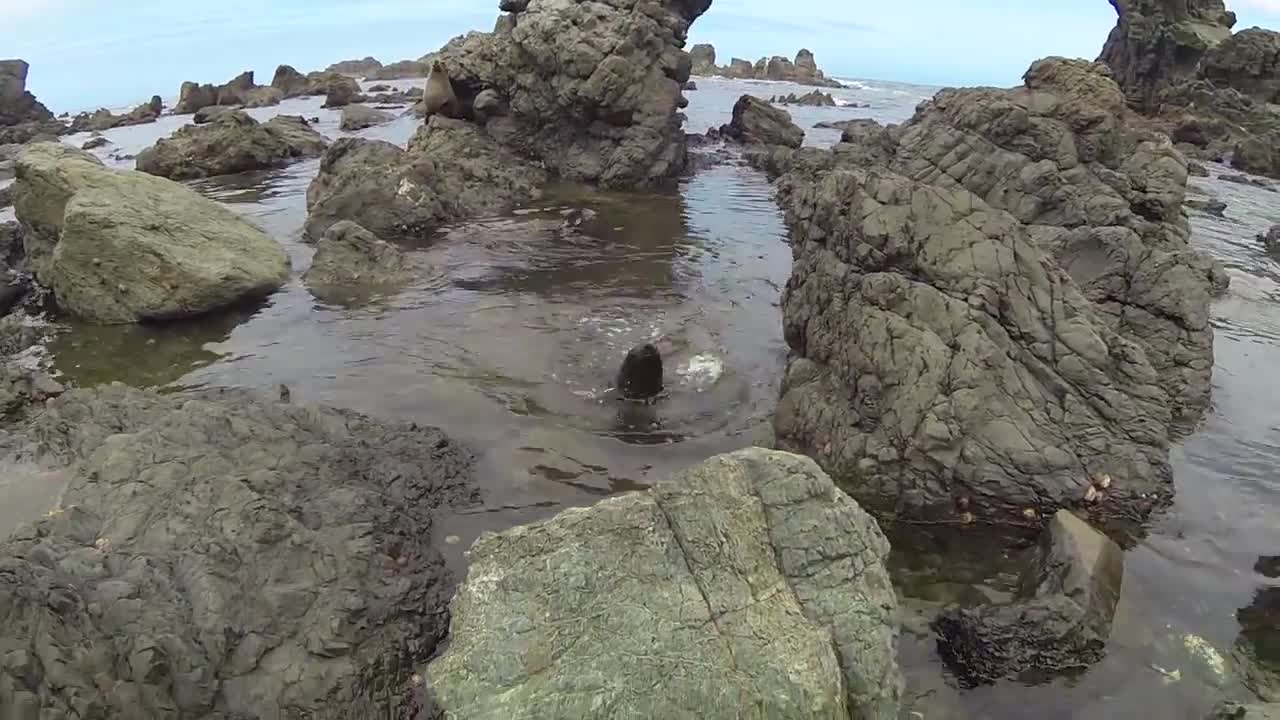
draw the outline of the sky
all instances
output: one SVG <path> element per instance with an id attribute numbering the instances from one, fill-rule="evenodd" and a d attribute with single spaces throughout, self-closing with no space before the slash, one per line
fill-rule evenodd
<path id="1" fill-rule="evenodd" d="M 0 58 L 21 57 L 33 65 L 27 87 L 55 112 L 134 104 L 156 94 L 172 98 L 183 80 L 223 83 L 247 68 L 257 71 L 259 83 L 266 84 L 279 63 L 288 63 L 305 72 L 344 59 L 372 55 L 385 62 L 418 57 L 441 46 L 451 37 L 472 30 L 490 30 L 497 15 L 497 0 L 223 0 L 213 3 L 176 0 L 0 0 Z M 1048 55 L 1095 58 L 1116 18 L 1107 0 L 875 0 L 789 0 L 714 0 L 712 7 L 692 28 L 689 42 L 713 42 L 723 65 L 733 56 L 754 60 L 764 55 L 793 55 L 803 46 L 815 52 L 819 66 L 832 76 L 892 80 L 933 85 L 1015 85 L 1032 60 Z M 1240 17 L 1237 30 L 1255 25 L 1280 28 L 1280 0 L 1227 0 Z"/>

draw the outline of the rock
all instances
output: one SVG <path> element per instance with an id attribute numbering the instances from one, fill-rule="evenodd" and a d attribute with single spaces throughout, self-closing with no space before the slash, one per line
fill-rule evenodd
<path id="1" fill-rule="evenodd" d="M 1261 233 L 1256 236 L 1257 241 L 1261 244 L 1265 252 L 1270 255 L 1280 256 L 1280 225 L 1274 225 L 1265 233 Z"/>
<path id="2" fill-rule="evenodd" d="M 1263 179 L 1241 174 L 1224 174 L 1217 177 L 1220 181 L 1249 186 L 1275 191 L 1271 183 Z"/>
<path id="3" fill-rule="evenodd" d="M 511 112 L 486 121 L 484 131 L 515 154 L 541 164 L 555 177 L 622 189 L 653 186 L 682 174 L 687 150 L 679 110 L 685 101 L 680 88 L 689 77 L 692 62 L 683 47 L 688 28 L 711 4 L 706 0 L 655 4 L 638 13 L 627 3 L 613 0 L 599 4 L 530 2 L 513 31 L 504 34 L 472 33 L 449 42 L 437 55 L 452 84 L 465 116 L 479 92 L 492 89 L 504 99 Z"/>
<path id="4" fill-rule="evenodd" d="M 824 93 L 818 90 L 811 91 L 813 92 L 798 96 L 794 92 L 785 96 L 777 96 L 772 98 L 770 102 L 778 104 L 791 104 L 807 106 L 826 107 L 833 107 L 837 106 L 835 99 L 829 93 Z"/>
<path id="5" fill-rule="evenodd" d="M 734 105 L 731 122 L 720 128 L 721 135 L 745 144 L 778 145 L 791 148 L 799 148 L 803 142 L 804 132 L 793 123 L 790 115 L 786 111 L 773 107 L 764 101 L 749 95 L 742 95 Z"/>
<path id="6" fill-rule="evenodd" d="M 311 266 L 303 277 L 307 285 L 322 290 L 393 290 L 409 280 L 413 274 L 403 251 L 350 221 L 340 221 L 330 227 L 319 241 Z"/>
<path id="7" fill-rule="evenodd" d="M 1248 173 L 1261 174 L 1273 174 L 1276 167 L 1272 142 L 1259 138 L 1253 137 L 1242 140 L 1235 145 L 1230 162 L 1231 166 Z"/>
<path id="8" fill-rule="evenodd" d="M 362 59 L 354 60 L 347 60 L 335 63 L 326 68 L 326 72 L 348 75 L 357 78 L 362 78 L 378 71 L 383 67 L 382 63 L 374 58 L 368 56 Z"/>
<path id="9" fill-rule="evenodd" d="M 276 88 L 267 86 L 269 87 L 257 87 L 250 91 L 244 101 L 243 106 L 247 108 L 253 108 L 268 107 L 278 105 L 284 98 L 283 92 Z"/>
<path id="10" fill-rule="evenodd" d="M 778 448 L 811 454 L 863 505 L 892 519 L 990 523 L 1023 528 L 1028 507 L 1044 518 L 1060 508 L 1087 507 L 1096 517 L 1138 519 L 1169 502 L 1173 490 L 1167 456 L 1171 418 L 1170 378 L 1155 371 L 1142 346 L 1115 331 L 1067 273 L 1033 239 L 1032 228 L 954 184 L 928 185 L 887 171 L 855 167 L 797 168 L 780 180 L 778 195 L 791 231 L 795 267 L 783 298 L 784 334 L 792 351 L 775 420 Z M 1092 479 L 1106 473 L 1117 480 L 1099 503 L 1085 504 Z M 1179 277 L 1165 256 L 1160 267 L 1128 267 L 1129 274 Z M 1094 238 L 1101 245 L 1133 238 Z M 1144 255 L 1131 249 L 1130 262 Z"/>
<path id="11" fill-rule="evenodd" d="M 1227 203 L 1216 199 L 1189 199 L 1184 202 L 1185 206 L 1197 211 L 1218 217 L 1225 217 L 1225 211 L 1227 207 Z"/>
<path id="12" fill-rule="evenodd" d="M 902 683 L 895 659 L 897 602 L 883 564 L 890 548 L 874 522 L 807 458 L 754 448 L 710 459 L 645 492 L 611 497 L 593 507 L 567 510 L 548 522 L 483 535 L 470 550 L 470 572 L 453 600 L 449 648 L 429 665 L 425 678 L 443 714 L 478 720 L 536 716 L 543 718 L 662 717 L 897 718 Z"/>
<path id="13" fill-rule="evenodd" d="M 396 91 L 392 86 L 384 84 L 376 84 L 367 89 L 369 93 L 388 93 Z"/>
<path id="14" fill-rule="evenodd" d="M 290 65 L 281 65 L 276 69 L 270 86 L 280 91 L 285 98 L 299 97 L 308 94 L 312 83 L 309 79 Z"/>
<path id="15" fill-rule="evenodd" d="M 716 65 L 716 52 L 714 46 L 710 44 L 695 44 L 690 51 L 692 65 L 691 74 L 698 76 L 710 76 L 718 74 L 719 70 Z"/>
<path id="16" fill-rule="evenodd" d="M 1042 683 L 1067 671 L 1077 671 L 1102 659 L 1119 599 L 1124 576 L 1123 553 L 1117 544 L 1068 511 L 1060 509 L 1042 535 L 1036 558 L 1023 576 L 1017 600 L 1011 605 L 947 610 L 933 623 L 938 636 L 938 654 L 963 687 L 973 687 L 1005 679 L 1033 678 Z"/>
<path id="17" fill-rule="evenodd" d="M 379 237 L 389 239 L 423 237 L 443 223 L 477 215 L 503 212 L 538 196 L 547 174 L 522 162 L 471 123 L 435 116 L 415 134 L 406 150 L 386 142 L 346 137 L 334 143 L 325 156 L 318 175 L 308 189 L 306 235 L 319 239 L 331 225 L 342 219 L 351 220 Z"/>
<path id="18" fill-rule="evenodd" d="M 986 88 L 944 90 L 920 108 L 912 119 L 889 134 L 867 136 L 876 146 L 863 155 L 846 153 L 847 142 L 837 146 L 835 156 L 862 159 L 885 152 L 886 139 L 892 147 L 888 166 L 899 174 L 944 188 L 962 187 L 1029 226 L 1035 241 L 1063 267 L 1098 310 L 1098 317 L 1121 335 L 1140 342 L 1149 361 L 1166 380 L 1175 417 L 1192 423 L 1209 403 L 1213 340 L 1208 311 L 1209 298 L 1226 288 L 1226 274 L 1216 262 L 1189 249 L 1189 227 L 1182 211 L 1186 188 L 1186 160 L 1163 135 L 1146 130 L 1126 105 L 1124 95 L 1101 64 L 1049 57 L 1031 64 L 1023 87 L 1009 90 Z"/>
<path id="19" fill-rule="evenodd" d="M 748 61 L 740 58 L 732 58 L 729 66 L 722 68 L 722 73 L 725 77 L 733 79 L 750 79 L 754 78 L 755 72 L 754 66 Z"/>
<path id="20" fill-rule="evenodd" d="M 91 150 L 106 146 L 112 142 L 105 137 L 100 136 L 92 138 L 84 143 L 82 146 L 82 150 Z"/>
<path id="21" fill-rule="evenodd" d="M 697 91 L 698 87 L 695 81 L 691 80 L 685 82 L 682 89 L 685 91 Z"/>
<path id="22" fill-rule="evenodd" d="M 254 72 L 246 71 L 222 86 L 204 85 L 189 81 L 182 84 L 179 95 L 179 101 L 174 110 L 174 114 L 192 114 L 208 106 L 221 105 L 231 106 L 247 104 L 252 93 L 257 87 L 254 83 Z"/>
<path id="23" fill-rule="evenodd" d="M 1160 92 L 1171 85 L 1194 76 L 1204 55 L 1228 38 L 1236 21 L 1235 14 L 1227 10 L 1223 0 L 1183 0 L 1175 4 L 1162 0 L 1110 0 L 1118 13 L 1118 22 L 1106 42 L 1098 61 L 1110 67 L 1130 103 L 1142 110 L 1154 110 Z"/>
<path id="24" fill-rule="evenodd" d="M 519 13 L 523 12 L 528 8 L 529 0 L 500 0 L 499 7 L 501 11 L 509 13 Z"/>
<path id="25" fill-rule="evenodd" d="M 154 122 L 158 119 L 163 109 L 163 101 L 157 96 L 153 96 L 149 102 L 139 105 L 125 115 L 117 116 L 106 109 L 100 109 L 92 113 L 80 113 L 73 120 L 70 126 L 70 132 L 74 133 L 94 131 L 99 132 L 118 127 L 138 125 Z"/>
<path id="26" fill-rule="evenodd" d="M 495 90 L 485 90 L 478 94 L 474 100 L 472 110 L 478 119 L 486 122 L 490 119 L 498 117 L 506 113 L 507 109 L 501 97 Z"/>
<path id="27" fill-rule="evenodd" d="M 414 78 L 426 78 L 429 72 L 429 61 L 421 60 L 404 60 L 384 66 L 383 68 L 368 75 L 365 79 L 372 80 L 394 80 Z"/>
<path id="28" fill-rule="evenodd" d="M 340 129 L 344 131 L 355 131 L 392 121 L 395 117 L 388 113 L 375 110 L 363 105 L 348 105 L 342 110 Z"/>
<path id="29" fill-rule="evenodd" d="M 360 87 L 358 82 L 350 76 L 329 72 L 312 72 L 307 77 L 310 85 L 306 95 L 318 95 L 333 96 L 340 99 L 346 97 L 354 99 L 360 95 Z"/>
<path id="30" fill-rule="evenodd" d="M 644 344 L 629 351 L 623 362 L 616 379 L 615 385 L 623 399 L 636 401 L 646 401 L 658 397 L 664 389 L 663 361 L 660 352 L 653 344 Z"/>
<path id="31" fill-rule="evenodd" d="M 1280 33 L 1255 27 L 1243 30 L 1227 37 L 1204 55 L 1200 65 L 1200 76 L 1221 87 L 1232 88 L 1262 103 L 1274 103 L 1280 100 L 1280 75 L 1276 72 L 1280 64 Z"/>
<path id="32" fill-rule="evenodd" d="M 0 209 L 6 208 L 11 206 L 13 202 L 13 185 L 9 185 L 4 187 L 0 187 Z"/>
<path id="33" fill-rule="evenodd" d="M 70 390 L 8 434 L 7 442 L 40 447 L 31 460 L 59 468 L 71 478 L 58 509 L 16 533 L 0 547 L 0 638 L 8 652 L 0 686 L 28 700 L 48 717 L 76 717 L 88 706 L 101 718 L 410 717 L 414 666 L 431 657 L 446 634 L 452 579 L 431 540 L 436 510 L 471 501 L 471 457 L 435 428 L 379 421 L 349 412 L 277 402 L 275 398 L 235 390 L 163 395 L 115 384 L 92 390 Z"/>
<path id="34" fill-rule="evenodd" d="M 216 310 L 245 299 L 265 296 L 280 287 L 289 276 L 289 258 L 273 239 L 233 211 L 178 184 L 142 173 L 109 170 L 91 155 L 60 144 L 44 143 L 32 146 L 19 157 L 15 205 L 31 267 L 40 283 L 51 290 L 59 307 L 92 323 L 111 324 L 184 318 Z"/>
<path id="35" fill-rule="evenodd" d="M 197 125 L 203 125 L 212 122 L 226 113 L 236 111 L 237 108 L 229 106 L 220 106 L 214 105 L 202 108 L 194 113 L 193 123 Z"/>
<path id="36" fill-rule="evenodd" d="M 0 145 L 12 143 L 25 143 L 38 134 L 47 133 L 58 135 L 66 133 L 66 126 L 54 119 L 53 114 L 25 88 L 30 65 L 21 59 L 0 60 Z"/>
<path id="37" fill-rule="evenodd" d="M 360 100 L 362 95 L 358 92 L 358 87 L 342 84 L 333 84 L 329 86 L 322 108 L 329 108 L 344 107 Z"/>
<path id="38" fill-rule="evenodd" d="M 1199 163 L 1189 161 L 1187 167 L 1189 176 L 1198 177 L 1209 177 L 1210 173 L 1208 169 Z"/>
<path id="39" fill-rule="evenodd" d="M 209 124 L 201 126 L 186 126 L 139 154 L 136 167 L 144 172 L 172 179 L 192 179 L 274 168 L 283 167 L 297 160 L 322 155 L 328 142 L 299 116 L 280 116 L 261 124 L 240 110 L 221 114 Z"/>
<path id="40" fill-rule="evenodd" d="M 1206 720 L 1280 720 L 1280 703 L 1257 704 L 1247 705 L 1231 702 L 1224 702 L 1215 707 Z"/>

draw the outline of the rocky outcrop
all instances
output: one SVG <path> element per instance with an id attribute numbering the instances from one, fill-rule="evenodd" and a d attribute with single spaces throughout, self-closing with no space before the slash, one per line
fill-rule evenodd
<path id="1" fill-rule="evenodd" d="M 106 109 L 100 109 L 91 114 L 86 112 L 78 115 L 73 119 L 69 131 L 73 133 L 86 132 L 99 132 L 118 127 L 146 124 L 157 121 L 163 110 L 163 100 L 158 96 L 153 96 L 149 102 L 139 105 L 123 116 L 117 116 Z"/>
<path id="2" fill-rule="evenodd" d="M 109 170 L 90 154 L 56 143 L 33 144 L 19 159 L 14 203 L 31 267 L 40 283 L 51 290 L 59 307 L 88 321 L 103 324 L 176 319 L 207 313 L 248 298 L 263 297 L 281 286 L 289 276 L 289 260 L 277 242 L 231 210 L 176 183 L 142 173 Z"/>
<path id="3" fill-rule="evenodd" d="M 269 107 L 277 105 L 284 99 L 284 93 L 275 88 L 267 86 L 268 87 L 256 87 L 245 96 L 242 106 L 246 108 L 252 108 Z"/>
<path id="4" fill-rule="evenodd" d="M 362 59 L 346 60 L 335 63 L 326 68 L 326 72 L 335 73 L 351 76 L 355 78 L 364 78 L 382 68 L 382 63 L 370 55 Z"/>
<path id="5" fill-rule="evenodd" d="M 760 59 L 754 64 L 738 58 L 733 58 L 729 66 L 719 67 L 715 65 L 716 52 L 711 44 L 694 45 L 691 51 L 693 58 L 692 74 L 703 76 L 719 75 L 736 79 L 750 79 L 784 81 L 805 85 L 839 88 L 842 84 L 826 77 L 818 67 L 811 51 L 801 48 L 794 61 L 778 56 Z"/>
<path id="6" fill-rule="evenodd" d="M 358 87 L 352 84 L 332 83 L 327 88 L 325 95 L 325 100 L 322 107 L 327 108 L 333 108 L 344 107 L 353 103 L 362 101 L 363 97 L 359 91 Z"/>
<path id="7" fill-rule="evenodd" d="M 0 60 L 0 145 L 25 143 L 40 134 L 59 135 L 66 132 L 66 126 L 54 119 L 53 114 L 25 88 L 30 65 L 21 59 Z"/>
<path id="8" fill-rule="evenodd" d="M 452 580 L 431 540 L 436 509 L 471 501 L 470 456 L 433 427 L 381 422 L 349 412 L 295 405 L 237 390 L 166 396 L 116 384 L 93 390 L 73 390 L 54 400 L 29 421 L 1 434 L 0 442 L 71 478 L 59 507 L 0 543 L 0 707 L 5 717 L 77 717 L 85 707 L 104 720 L 162 717 L 219 718 L 309 717 L 319 720 L 362 717 L 411 717 L 414 666 L 432 656 L 446 632 Z"/>
<path id="9" fill-rule="evenodd" d="M 769 101 L 776 104 L 785 104 L 820 107 L 833 107 L 837 106 L 835 99 L 829 93 L 824 93 L 818 90 L 813 91 L 802 95 L 796 95 L 794 92 L 784 96 L 780 95 L 774 97 Z"/>
<path id="10" fill-rule="evenodd" d="M 271 87 L 279 91 L 286 98 L 298 97 L 308 94 L 312 82 L 304 75 L 291 66 L 287 65 L 279 65 L 273 76 Z"/>
<path id="11" fill-rule="evenodd" d="M 231 106 L 218 106 L 207 106 L 194 113 L 192 121 L 195 125 L 204 125 L 212 122 L 221 116 L 228 113 L 237 111 L 238 108 Z"/>
<path id="12" fill-rule="evenodd" d="M 179 101 L 174 110 L 174 114 L 187 114 L 194 113 L 205 107 L 217 105 L 238 106 L 246 103 L 250 95 L 257 87 L 254 83 L 254 72 L 247 71 L 223 85 L 217 86 L 206 84 L 202 85 L 194 82 L 184 82 L 180 88 Z"/>
<path id="13" fill-rule="evenodd" d="M 690 49 L 691 67 L 691 74 L 698 76 L 711 76 L 719 73 L 719 69 L 716 64 L 716 50 L 712 44 L 696 44 Z"/>
<path id="14" fill-rule="evenodd" d="M 280 116 L 261 124 L 240 110 L 222 113 L 206 125 L 184 127 L 138 155 L 137 168 L 144 172 L 172 179 L 192 179 L 282 167 L 298 160 L 323 154 L 328 144 L 325 138 L 309 126 L 303 118 L 295 116 Z"/>
<path id="15" fill-rule="evenodd" d="M 1160 92 L 1172 85 L 1195 76 L 1201 60 L 1207 52 L 1228 38 L 1236 21 L 1235 14 L 1227 10 L 1223 0 L 1110 0 L 1118 15 L 1118 22 L 1106 42 L 1099 59 L 1113 70 L 1117 81 L 1134 107 L 1146 111 L 1155 110 Z"/>
<path id="16" fill-rule="evenodd" d="M 350 221 L 340 221 L 329 228 L 318 242 L 312 264 L 304 275 L 304 283 L 323 294 L 335 291 L 357 292 L 395 291 L 414 276 L 412 264 L 404 252 L 394 245 L 379 238 L 369 231 Z"/>
<path id="17" fill-rule="evenodd" d="M 1002 679 L 1034 678 L 1041 683 L 1070 671 L 1076 672 L 1102 659 L 1119 599 L 1124 576 L 1123 553 L 1117 544 L 1064 509 L 1057 512 L 1043 534 L 1035 556 L 1022 578 L 1017 600 L 1010 605 L 949 609 L 934 621 L 939 655 L 963 687 L 993 684 Z"/>
<path id="18" fill-rule="evenodd" d="M 344 131 L 355 131 L 392 121 L 396 117 L 388 113 L 373 109 L 363 105 L 349 105 L 344 107 L 341 116 L 340 129 Z"/>
<path id="19" fill-rule="evenodd" d="M 1255 27 L 1231 35 L 1205 54 L 1200 64 L 1200 75 L 1218 87 L 1234 89 L 1261 103 L 1274 103 L 1280 100 L 1280 33 Z"/>
<path id="20" fill-rule="evenodd" d="M 866 151 L 867 157 L 889 153 L 888 167 L 915 180 L 948 188 L 962 187 L 1026 224 L 1034 242 L 1070 274 L 1077 287 L 1094 303 L 1098 319 L 1127 338 L 1138 341 L 1169 391 L 1174 417 L 1193 421 L 1209 402 L 1213 340 L 1208 311 L 1210 297 L 1226 288 L 1226 275 L 1218 265 L 1188 248 L 1189 228 L 1180 208 L 1185 200 L 1186 162 L 1163 135 L 1142 129 L 1142 120 L 1126 109 L 1123 95 L 1101 65 L 1051 58 L 1034 63 L 1026 74 L 1024 87 L 1011 90 L 980 89 L 943 90 L 904 125 L 887 134 L 866 135 L 868 142 L 851 144 Z M 838 145 L 836 157 L 854 157 Z"/>
<path id="21" fill-rule="evenodd" d="M 731 122 L 719 128 L 720 135 L 744 144 L 750 144 L 799 148 L 803 142 L 804 132 L 792 122 L 790 115 L 784 110 L 773 107 L 767 102 L 749 95 L 742 95 L 734 105 Z"/>
<path id="22" fill-rule="evenodd" d="M 329 97 L 354 99 L 360 96 L 360 87 L 358 82 L 352 77 L 336 73 L 326 72 L 312 72 L 307 77 L 310 84 L 306 95 L 323 95 Z"/>
<path id="23" fill-rule="evenodd" d="M 418 60 L 404 60 L 389 64 L 367 75 L 366 80 L 393 80 L 415 78 L 425 78 L 429 72 L 431 56 L 430 55 Z"/>
<path id="24" fill-rule="evenodd" d="M 482 214 L 502 212 L 538 196 L 548 176 L 542 171 L 522 162 L 472 124 L 435 115 L 415 135 L 406 150 L 383 141 L 344 138 L 335 143 L 326 154 L 317 177 L 308 188 L 306 234 L 318 239 L 336 222 L 349 219 L 381 238 L 421 237 L 446 222 Z"/>
<path id="25" fill-rule="evenodd" d="M 646 491 L 609 498 L 590 508 L 568 510 L 550 521 L 481 537 L 470 550 L 471 570 L 451 604 L 453 616 L 449 648 L 429 665 L 425 679 L 441 711 L 449 716 L 496 720 L 534 715 L 551 720 L 625 716 L 718 718 L 777 717 L 896 719 L 902 685 L 896 662 L 896 599 L 883 564 L 889 547 L 874 521 L 835 487 L 811 460 L 782 453 L 752 449 L 714 458 Z"/>

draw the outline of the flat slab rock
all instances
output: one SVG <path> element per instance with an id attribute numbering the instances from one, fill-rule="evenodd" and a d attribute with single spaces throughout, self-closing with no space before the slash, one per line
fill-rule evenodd
<path id="1" fill-rule="evenodd" d="M 454 601 L 450 648 L 428 667 L 428 684 L 446 717 L 505 720 L 516 717 L 561 718 L 897 718 L 901 683 L 896 661 L 896 600 L 883 563 L 890 547 L 876 524 L 808 458 L 751 448 L 711 459 L 646 492 L 610 498 L 591 508 L 569 510 L 547 522 L 482 536 L 470 551 L 471 570 Z"/>
<path id="2" fill-rule="evenodd" d="M 373 718 L 409 716 L 413 667 L 431 655 L 447 629 L 451 577 L 430 541 L 434 508 L 472 499 L 470 456 L 436 429 L 376 421 L 350 412 L 298 406 L 238 390 L 169 396 L 115 385 L 93 390 L 73 390 L 50 402 L 28 422 L 0 431 L 0 448 L 17 453 L 16 460 L 66 467 L 73 476 L 59 508 L 0 544 L 0 718 L 123 720 L 137 718 Z"/>

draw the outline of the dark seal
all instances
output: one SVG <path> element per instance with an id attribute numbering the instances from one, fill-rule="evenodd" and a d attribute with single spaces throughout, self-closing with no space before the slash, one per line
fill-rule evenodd
<path id="1" fill-rule="evenodd" d="M 624 399 L 636 401 L 650 400 L 658 396 L 663 391 L 663 365 L 661 355 L 653 344 L 646 344 L 633 348 L 627 355 L 619 371 L 616 386 Z"/>

